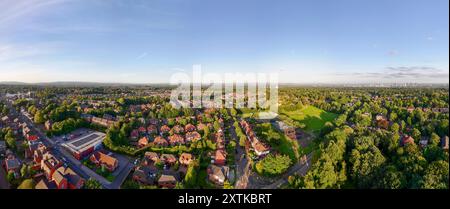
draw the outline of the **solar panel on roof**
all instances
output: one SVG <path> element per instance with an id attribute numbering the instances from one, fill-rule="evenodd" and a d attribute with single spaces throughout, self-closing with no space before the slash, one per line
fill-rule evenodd
<path id="1" fill-rule="evenodd" d="M 94 139 L 98 138 L 100 136 L 97 134 L 94 134 L 90 135 L 84 138 L 77 141 L 72 142 L 71 144 L 77 147 L 81 147 L 80 146 L 89 142 Z"/>

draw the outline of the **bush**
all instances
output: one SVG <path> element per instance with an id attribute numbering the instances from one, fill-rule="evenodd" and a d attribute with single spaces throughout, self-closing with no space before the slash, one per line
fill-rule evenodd
<path id="1" fill-rule="evenodd" d="M 136 182 L 130 179 L 126 180 L 121 186 L 121 189 L 139 189 L 140 187 L 139 183 Z"/>
<path id="2" fill-rule="evenodd" d="M 191 164 L 190 164 L 187 170 L 186 175 L 184 179 L 184 184 L 186 188 L 193 188 L 196 186 L 197 180 L 197 170 L 198 164 L 199 163 L 195 162 Z"/>
<path id="3" fill-rule="evenodd" d="M 102 186 L 97 180 L 91 178 L 89 179 L 85 182 L 84 187 L 86 189 L 100 189 L 104 188 Z"/>
<path id="4" fill-rule="evenodd" d="M 288 169 L 292 162 L 292 160 L 286 155 L 274 155 L 270 154 L 262 160 L 257 163 L 256 166 L 256 170 L 258 174 L 266 176 L 275 176 L 283 173 Z"/>

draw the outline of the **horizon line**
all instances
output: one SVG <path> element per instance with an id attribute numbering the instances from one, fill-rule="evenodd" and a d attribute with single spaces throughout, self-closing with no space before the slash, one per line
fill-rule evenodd
<path id="1" fill-rule="evenodd" d="M 179 85 L 177 84 L 170 84 L 170 82 L 150 82 L 146 83 L 132 82 L 118 82 L 110 81 L 106 82 L 98 81 L 78 81 L 75 80 L 71 81 L 56 81 L 36 82 L 14 81 L 0 81 L 0 85 L 18 85 L 22 84 L 29 85 L 55 84 L 60 83 L 70 83 L 74 84 L 78 83 L 80 84 L 84 83 L 93 84 L 109 84 L 132 85 L 162 85 L 160 84 L 167 85 Z M 426 85 L 449 85 L 449 82 L 333 82 L 278 82 L 279 85 L 293 85 L 291 84 L 298 85 L 366 85 L 370 84 L 385 85 L 390 85 L 397 84 L 395 85 L 403 84 Z M 255 83 L 253 82 L 233 82 L 237 84 L 246 83 Z M 227 84 L 232 83 L 231 82 L 226 82 L 222 84 Z M 192 84 L 202 84 L 200 83 L 189 83 Z"/>

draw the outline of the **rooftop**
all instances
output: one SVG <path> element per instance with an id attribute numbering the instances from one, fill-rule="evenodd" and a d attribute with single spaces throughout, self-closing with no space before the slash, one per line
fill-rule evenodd
<path id="1" fill-rule="evenodd" d="M 95 132 L 87 135 L 82 136 L 69 142 L 62 144 L 65 148 L 66 147 L 71 150 L 71 151 L 80 153 L 90 148 L 99 144 L 101 144 L 105 137 L 105 134 L 100 132 Z"/>

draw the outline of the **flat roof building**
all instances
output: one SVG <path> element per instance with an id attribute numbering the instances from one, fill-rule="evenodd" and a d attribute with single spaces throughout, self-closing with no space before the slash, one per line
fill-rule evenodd
<path id="1" fill-rule="evenodd" d="M 105 134 L 100 132 L 94 132 L 87 135 L 84 135 L 69 142 L 64 143 L 61 145 L 66 148 L 72 153 L 75 158 L 80 159 L 84 158 L 90 154 L 94 151 L 99 149 L 105 137 Z"/>

